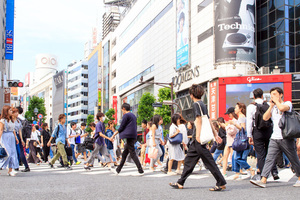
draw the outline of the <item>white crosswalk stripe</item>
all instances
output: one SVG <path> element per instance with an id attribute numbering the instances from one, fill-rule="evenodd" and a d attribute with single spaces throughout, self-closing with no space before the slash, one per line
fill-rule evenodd
<path id="1" fill-rule="evenodd" d="M 94 175 L 104 175 L 115 176 L 108 167 L 104 168 L 99 166 L 92 167 L 90 171 L 84 169 L 84 164 L 77 165 L 73 165 L 71 170 L 67 170 L 64 168 L 57 168 L 58 164 L 55 165 L 55 169 L 51 169 L 48 164 L 43 163 L 39 166 L 31 164 L 30 168 L 32 172 L 46 172 L 60 174 L 76 174 L 89 175 L 87 176 Z M 189 179 L 193 179 L 197 180 L 212 177 L 209 171 L 204 168 L 203 170 L 199 171 L 197 166 L 193 174 L 189 176 Z M 288 182 L 295 176 L 290 169 L 283 169 L 279 170 L 279 174 L 280 179 L 276 181 L 283 182 Z M 135 165 L 131 164 L 123 167 L 122 171 L 117 176 L 133 176 L 137 173 L 137 169 Z M 148 178 L 162 178 L 171 177 L 166 174 L 162 173 L 157 170 L 153 172 L 145 168 L 143 177 Z M 228 172 L 229 176 L 225 178 L 228 181 L 234 181 L 233 178 L 235 176 L 234 172 Z M 251 178 L 247 175 L 241 175 L 238 181 L 245 181 Z M 272 175 L 268 180 L 270 182 L 274 181 Z"/>

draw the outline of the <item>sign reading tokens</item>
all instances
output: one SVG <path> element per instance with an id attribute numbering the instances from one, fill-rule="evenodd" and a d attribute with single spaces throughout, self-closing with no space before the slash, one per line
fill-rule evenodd
<path id="1" fill-rule="evenodd" d="M 37 118 L 38 116 L 38 119 L 42 119 L 43 117 L 43 115 L 42 114 L 38 114 Z"/>

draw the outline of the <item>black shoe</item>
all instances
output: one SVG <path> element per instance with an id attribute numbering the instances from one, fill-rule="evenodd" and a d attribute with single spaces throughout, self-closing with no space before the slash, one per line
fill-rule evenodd
<path id="1" fill-rule="evenodd" d="M 164 168 L 162 168 L 161 171 L 162 172 L 166 174 L 167 174 L 168 171 Z"/>
<path id="2" fill-rule="evenodd" d="M 20 171 L 22 172 L 30 172 L 30 168 L 26 168 L 23 170 Z"/>
<path id="3" fill-rule="evenodd" d="M 274 180 L 277 180 L 281 178 L 277 175 L 279 174 L 272 174 Z"/>
<path id="4" fill-rule="evenodd" d="M 64 167 L 66 168 L 64 169 L 71 170 L 73 169 L 68 165 Z"/>
<path id="5" fill-rule="evenodd" d="M 52 165 L 54 164 L 49 163 L 50 168 L 52 169 L 56 168 Z"/>
<path id="6" fill-rule="evenodd" d="M 60 165 L 56 167 L 60 168 L 64 168 L 64 166 L 62 165 Z"/>
<path id="7" fill-rule="evenodd" d="M 15 171 L 19 171 L 19 168 L 16 168 Z"/>
<path id="8" fill-rule="evenodd" d="M 92 169 L 88 166 L 85 166 L 84 169 L 86 170 L 90 170 Z"/>

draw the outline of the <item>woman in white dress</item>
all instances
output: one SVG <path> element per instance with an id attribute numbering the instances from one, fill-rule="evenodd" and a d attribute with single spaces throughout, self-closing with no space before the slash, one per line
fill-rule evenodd
<path id="1" fill-rule="evenodd" d="M 184 158 L 185 158 L 184 153 L 180 145 L 181 144 L 171 144 L 169 140 L 168 142 L 169 159 L 168 168 L 168 175 L 174 175 L 181 174 L 181 172 L 180 167 L 183 162 Z M 169 136 L 170 138 L 174 138 L 177 135 L 183 133 L 180 133 L 180 129 L 178 127 L 181 123 L 181 116 L 178 114 L 174 114 L 172 117 L 172 123 L 169 130 Z M 174 160 L 178 161 L 178 163 L 176 173 L 174 172 L 172 172 L 172 168 L 173 162 Z"/>

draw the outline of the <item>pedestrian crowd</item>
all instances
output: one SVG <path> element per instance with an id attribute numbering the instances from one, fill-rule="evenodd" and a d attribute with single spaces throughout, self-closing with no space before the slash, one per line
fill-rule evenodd
<path id="1" fill-rule="evenodd" d="M 8 168 L 8 176 L 16 176 L 20 166 L 24 165 L 22 172 L 30 172 L 29 162 L 38 165 L 43 162 L 48 163 L 51 168 L 62 167 L 68 170 L 72 170 L 72 165 L 80 165 L 79 156 L 84 159 L 84 169 L 90 171 L 94 167 L 96 159 L 101 167 L 107 168 L 117 175 L 121 172 L 125 162 L 134 162 L 138 170 L 134 176 L 143 176 L 145 168 L 154 173 L 163 172 L 170 176 L 181 175 L 177 181 L 169 184 L 172 188 L 181 189 L 198 164 L 200 170 L 204 167 L 209 170 L 216 180 L 216 185 L 208 190 L 213 191 L 221 191 L 226 189 L 227 172 L 232 170 L 235 174 L 232 180 L 241 180 L 243 175 L 249 175 L 251 184 L 265 189 L 269 174 L 273 176 L 274 180 L 280 180 L 278 168 L 291 168 L 298 178 L 293 186 L 300 187 L 300 150 L 299 131 L 292 136 L 286 136 L 294 131 L 289 131 L 293 128 L 288 122 L 290 113 L 294 113 L 292 103 L 288 101 L 283 101 L 283 90 L 278 87 L 270 89 L 270 102 L 264 101 L 262 89 L 258 88 L 253 91 L 254 102 L 247 106 L 242 102 L 236 102 L 235 107 L 229 107 L 225 113 L 227 120 L 221 117 L 214 121 L 209 120 L 208 111 L 206 106 L 201 99 L 204 93 L 204 88 L 199 85 L 192 85 L 189 90 L 190 96 L 192 101 L 193 121 L 186 121 L 181 114 L 177 113 L 171 116 L 171 123 L 169 127 L 168 134 L 164 134 L 162 116 L 154 115 L 150 121 L 142 120 L 143 135 L 141 142 L 137 141 L 137 118 L 130 110 L 130 105 L 125 102 L 122 106 L 123 117 L 118 130 L 114 121 L 108 121 L 107 126 L 104 125 L 105 115 L 100 112 L 96 114 L 95 123 L 90 123 L 88 127 L 83 122 L 78 130 L 76 122 L 71 122 L 70 127 L 66 127 L 66 116 L 62 113 L 58 118 L 58 124 L 51 134 L 47 123 L 43 123 L 41 132 L 38 126 L 32 125 L 23 117 L 23 109 L 19 107 L 4 106 L 2 110 L 0 124 L 0 170 Z M 250 157 L 255 158 L 255 166 L 249 164 Z M 56 167 L 55 162 L 59 163 Z"/>

